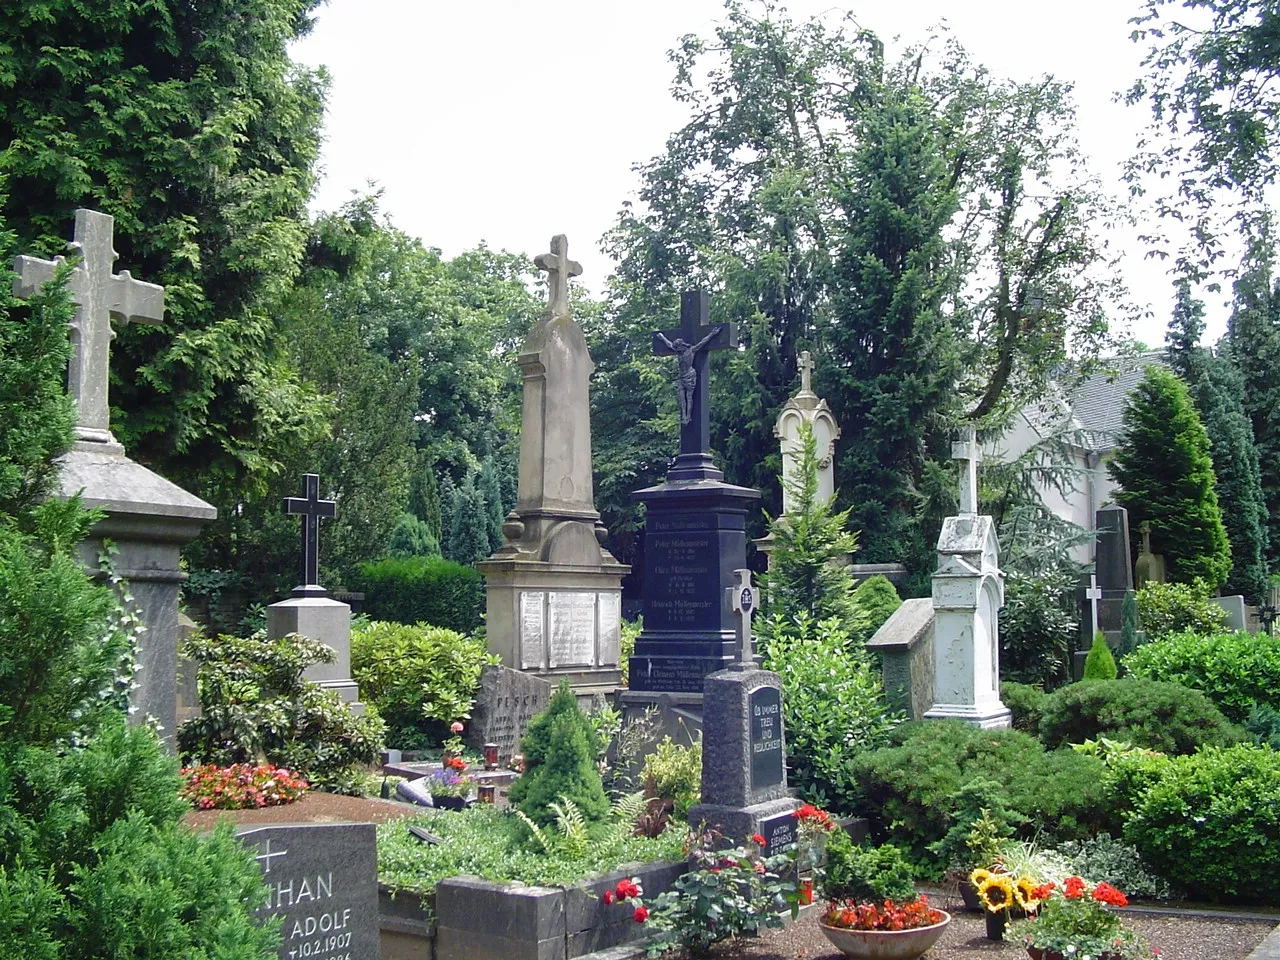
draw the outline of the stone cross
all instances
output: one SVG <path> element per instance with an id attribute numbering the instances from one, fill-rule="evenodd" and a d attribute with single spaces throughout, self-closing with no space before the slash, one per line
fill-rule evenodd
<path id="1" fill-rule="evenodd" d="M 751 571 L 747 569 L 738 569 L 734 571 L 737 582 L 732 588 L 731 607 L 740 616 L 739 628 L 740 638 L 739 663 L 744 667 L 755 667 L 754 652 L 751 631 L 751 618 L 756 605 L 755 589 L 751 581 Z"/>
<path id="2" fill-rule="evenodd" d="M 815 364 L 809 351 L 803 351 L 797 361 L 797 367 L 801 375 L 801 387 L 799 393 L 802 395 L 809 395 L 813 394 L 811 382 L 811 377 L 812 373 L 815 368 Z"/>
<path id="3" fill-rule="evenodd" d="M 681 297 L 680 325 L 679 329 L 657 332 L 652 337 L 652 352 L 657 355 L 676 355 L 680 362 L 677 388 L 682 393 L 681 454 L 699 454 L 709 451 L 708 367 L 710 351 L 737 348 L 736 328 L 733 324 L 707 325 L 708 297 L 705 291 L 685 291 Z"/>
<path id="4" fill-rule="evenodd" d="M 952 444 L 952 458 L 960 461 L 959 510 L 960 515 L 976 515 L 978 511 L 978 496 L 977 471 L 981 458 L 981 450 L 976 438 L 976 430 L 971 424 L 964 428 L 961 440 Z"/>
<path id="5" fill-rule="evenodd" d="M 76 309 L 71 325 L 72 354 L 68 374 L 68 390 L 77 407 L 76 436 L 78 440 L 109 444 L 115 443 L 109 429 L 108 385 L 110 344 L 115 335 L 111 320 L 123 325 L 130 322 L 159 323 L 164 317 L 164 287 L 133 279 L 127 270 L 114 275 L 112 271 L 117 255 L 113 247 L 113 217 L 89 209 L 75 210 L 74 239 L 67 248 L 80 258 L 69 276 L 67 287 Z M 62 256 L 50 261 L 21 255 L 15 259 L 13 294 L 21 299 L 34 295 L 66 260 Z"/>
<path id="6" fill-rule="evenodd" d="M 1086 589 L 1085 594 L 1086 599 L 1090 601 L 1091 613 L 1091 623 L 1092 627 L 1091 640 L 1098 633 L 1099 627 L 1098 603 L 1103 597 L 1103 591 L 1098 586 L 1095 572 L 1090 574 L 1090 586 Z"/>
<path id="7" fill-rule="evenodd" d="M 551 242 L 551 252 L 538 255 L 534 262 L 539 269 L 548 272 L 549 292 L 549 302 L 546 315 L 551 317 L 566 316 L 569 312 L 569 278 L 582 275 L 582 266 L 577 262 L 569 259 L 567 253 L 567 237 L 563 235 L 555 235 Z"/>
<path id="8" fill-rule="evenodd" d="M 275 852 L 271 852 L 271 840 L 269 838 L 264 841 L 263 845 L 259 848 L 262 852 L 255 856 L 255 860 L 264 864 L 263 873 L 271 873 L 271 861 L 273 858 L 286 856 L 289 851 L 283 850 Z"/>
<path id="9" fill-rule="evenodd" d="M 336 502 L 319 498 L 319 476 L 315 474 L 304 474 L 304 496 L 300 498 L 288 497 L 283 499 L 283 509 L 286 514 L 302 516 L 301 535 L 300 585 L 292 590 L 293 597 L 324 597 L 327 593 L 318 583 L 319 519 L 333 519 L 336 515 Z"/>

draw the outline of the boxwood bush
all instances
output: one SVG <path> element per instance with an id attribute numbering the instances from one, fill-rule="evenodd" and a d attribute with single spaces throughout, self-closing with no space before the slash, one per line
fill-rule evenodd
<path id="1" fill-rule="evenodd" d="M 1010 681 L 1005 681 L 1000 684 L 1000 699 L 1012 712 L 1012 724 L 1015 729 L 1038 737 L 1041 719 L 1048 695 L 1038 687 L 1032 685 Z"/>
<path id="2" fill-rule="evenodd" d="M 1108 800 L 1102 760 L 1069 750 L 1047 752 L 1037 739 L 1017 730 L 982 730 L 961 721 L 928 721 L 904 723 L 889 735 L 893 746 L 864 753 L 851 760 L 849 774 L 863 792 L 858 811 L 876 820 L 881 836 L 906 851 L 922 875 L 935 876 L 948 866 L 928 845 L 944 837 L 951 819 L 958 811 L 965 785 L 984 778 L 1002 784 L 1006 804 L 1022 835 L 1030 838 L 1040 832 L 1042 840 L 1085 838 L 1107 828 L 1119 829 Z"/>
<path id="3" fill-rule="evenodd" d="M 1274 903 L 1280 898 L 1280 810 L 1280 754 L 1266 747 L 1239 745 L 1223 749 L 1210 748 L 1191 756 L 1173 758 L 1163 765 L 1148 768 L 1150 779 L 1133 801 L 1133 810 L 1124 827 L 1124 839 L 1135 846 L 1144 861 L 1165 877 L 1198 898 Z"/>
<path id="4" fill-rule="evenodd" d="M 1226 746 L 1244 739 L 1243 731 L 1231 724 L 1207 697 L 1198 691 L 1176 684 L 1150 680 L 1125 678 L 1109 680 L 1086 680 L 1058 689 L 1045 700 L 1039 727 L 1039 736 L 1050 748 L 1103 736 L 1171 754 L 1188 754 L 1203 746 Z"/>
<path id="5" fill-rule="evenodd" d="M 1188 631 L 1168 635 L 1157 641 L 1143 645 L 1124 658 L 1123 664 L 1131 676 L 1171 682 L 1201 691 L 1233 722 L 1246 723 L 1255 703 L 1280 708 L 1280 636 L 1256 635 L 1243 632 L 1220 632 L 1206 635 Z"/>
<path id="6" fill-rule="evenodd" d="M 482 576 L 474 568 L 431 556 L 391 557 L 359 565 L 354 581 L 354 587 L 365 594 L 363 611 L 372 618 L 407 624 L 425 623 L 467 634 L 474 633 L 482 623 L 485 601 Z"/>

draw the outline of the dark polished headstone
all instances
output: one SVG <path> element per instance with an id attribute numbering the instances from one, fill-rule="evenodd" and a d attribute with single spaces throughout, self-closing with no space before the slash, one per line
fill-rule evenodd
<path id="1" fill-rule="evenodd" d="M 259 908 L 262 915 L 282 917 L 280 960 L 379 960 L 378 893 L 375 826 L 364 823 L 302 824 L 249 828 L 237 832 L 238 840 L 255 849 L 255 855 L 269 889 L 268 901 Z"/>
<path id="2" fill-rule="evenodd" d="M 1098 586 L 1104 591 L 1125 591 L 1133 588 L 1133 558 L 1131 553 L 1127 510 L 1117 505 L 1098 510 L 1095 515 L 1096 538 L 1095 561 L 1095 570 Z"/>

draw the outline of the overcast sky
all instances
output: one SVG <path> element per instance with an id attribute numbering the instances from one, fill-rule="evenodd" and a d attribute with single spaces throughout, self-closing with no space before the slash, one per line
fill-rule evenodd
<path id="1" fill-rule="evenodd" d="M 325 170 L 313 208 L 331 211 L 373 180 L 384 190 L 384 208 L 396 225 L 451 256 L 480 243 L 533 255 L 544 251 L 553 233 L 565 233 L 595 292 L 612 267 L 598 243 L 637 184 L 631 165 L 661 153 L 666 137 L 685 122 L 686 112 L 669 94 L 672 71 L 665 55 L 686 32 L 708 36 L 722 13 L 721 0 L 466 0 L 327 0 L 313 34 L 294 46 L 295 59 L 327 68 L 332 77 L 322 161 Z M 849 6 L 861 25 L 879 33 L 894 48 L 919 40 L 944 17 L 958 40 L 996 75 L 1027 81 L 1048 72 L 1075 85 L 1079 112 L 1079 137 L 1094 171 L 1120 195 L 1119 168 L 1147 114 L 1111 101 L 1136 75 L 1140 49 L 1128 39 L 1137 0 L 1077 0 L 1071 5 L 1034 0 L 884 0 Z M 1154 313 L 1132 332 L 1151 345 L 1161 345 L 1172 297 L 1164 265 L 1145 259 L 1135 238 L 1126 242 L 1125 274 L 1136 300 Z M 813 0 L 793 0 L 787 6 L 796 21 L 821 13 L 838 20 L 845 8 Z M 1221 295 L 1209 295 L 1209 337 L 1216 338 L 1226 324 Z"/>

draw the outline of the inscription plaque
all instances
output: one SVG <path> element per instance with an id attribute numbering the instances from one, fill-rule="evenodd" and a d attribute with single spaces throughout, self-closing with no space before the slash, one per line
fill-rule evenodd
<path id="1" fill-rule="evenodd" d="M 631 659 L 629 669 L 629 685 L 632 690 L 692 693 L 702 693 L 705 677 L 710 673 L 723 668 L 723 663 L 717 660 L 681 657 L 643 657 Z"/>
<path id="2" fill-rule="evenodd" d="M 543 669 L 545 665 L 544 616 L 544 599 L 546 595 L 544 591 L 522 591 L 520 595 L 520 632 L 521 668 L 526 669 Z"/>
<path id="3" fill-rule="evenodd" d="M 238 833 L 238 840 L 255 849 L 255 856 L 268 887 L 267 901 L 258 909 L 261 915 L 282 917 L 279 960 L 375 960 L 379 955 L 378 900 L 375 827 L 371 824 L 299 824 L 245 829 Z"/>
<path id="4" fill-rule="evenodd" d="M 548 599 L 549 664 L 553 668 L 564 666 L 592 666 L 596 664 L 595 648 L 596 618 L 596 594 L 581 592 L 549 592 Z"/>
<path id="5" fill-rule="evenodd" d="M 768 787 L 783 782 L 784 771 L 783 764 L 781 704 L 780 691 L 776 687 L 763 686 L 749 692 L 751 768 L 751 785 L 753 789 Z"/>
<path id="6" fill-rule="evenodd" d="M 793 813 L 789 812 L 760 820 L 758 828 L 760 834 L 765 839 L 764 856 L 774 856 L 785 852 L 788 846 L 797 841 L 796 819 Z"/>
<path id="7" fill-rule="evenodd" d="M 621 593 L 603 592 L 598 595 L 598 609 L 599 663 L 603 666 L 613 666 L 617 664 L 620 656 L 621 604 Z"/>

